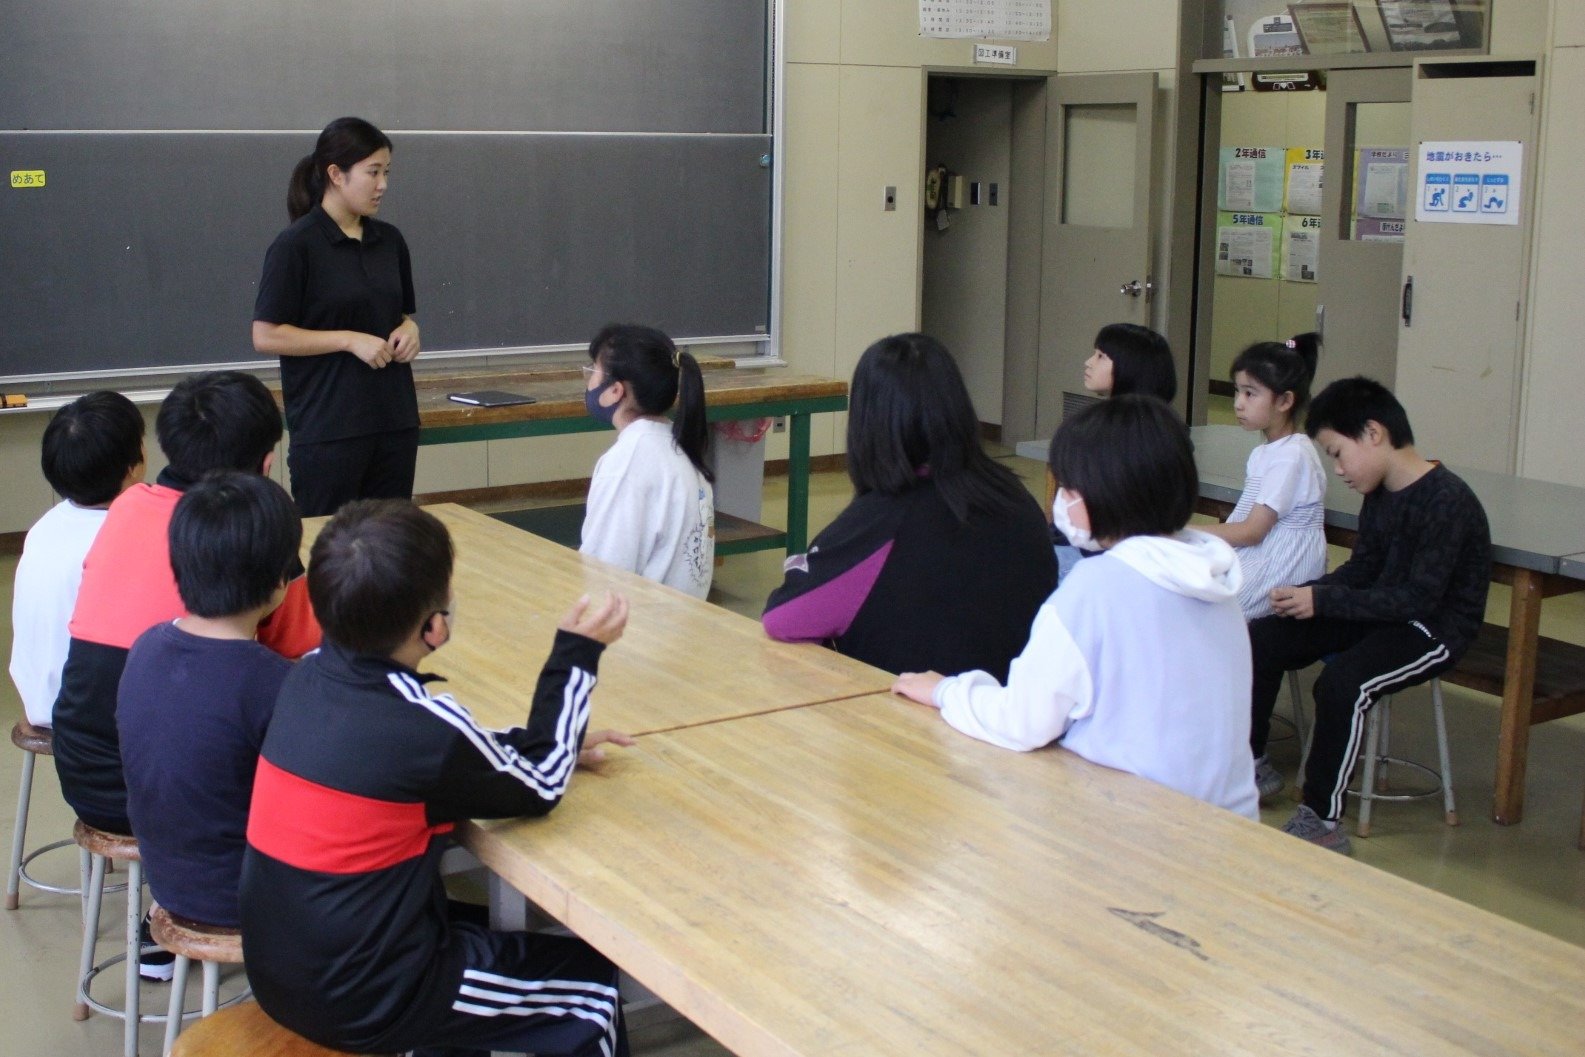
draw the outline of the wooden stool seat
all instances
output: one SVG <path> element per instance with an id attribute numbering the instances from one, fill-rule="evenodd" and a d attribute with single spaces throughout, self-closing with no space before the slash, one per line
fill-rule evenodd
<path id="1" fill-rule="evenodd" d="M 276 1023 L 253 1001 L 214 1013 L 180 1036 L 171 1052 L 171 1057 L 344 1057 L 343 1051 L 330 1050 L 301 1037 Z"/>
<path id="2" fill-rule="evenodd" d="M 150 927 L 153 940 L 166 951 L 198 961 L 228 964 L 239 964 L 243 962 L 242 942 L 240 929 L 203 924 L 172 914 L 165 908 L 156 904 L 151 908 Z"/>
<path id="3" fill-rule="evenodd" d="M 77 845 L 91 854 L 113 860 L 130 861 L 141 861 L 139 848 L 135 836 L 117 834 L 95 828 L 78 819 L 74 823 L 73 838 Z"/>
<path id="4" fill-rule="evenodd" d="M 15 746 L 25 751 L 41 755 L 53 756 L 53 731 L 47 727 L 36 727 L 23 718 L 12 727 L 11 738 Z"/>

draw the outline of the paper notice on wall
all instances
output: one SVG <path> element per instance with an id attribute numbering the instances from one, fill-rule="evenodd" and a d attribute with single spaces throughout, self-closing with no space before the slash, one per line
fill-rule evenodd
<path id="1" fill-rule="evenodd" d="M 1389 219 L 1366 217 L 1358 217 L 1355 222 L 1354 237 L 1355 241 L 1372 242 L 1394 242 L 1401 243 L 1405 241 L 1407 223 L 1406 219 Z"/>
<path id="2" fill-rule="evenodd" d="M 1420 222 L 1501 225 L 1517 225 L 1519 220 L 1520 193 L 1524 146 L 1518 141 L 1427 141 L 1419 144 L 1415 219 Z"/>
<path id="3" fill-rule="evenodd" d="M 1044 41 L 1049 39 L 1051 28 L 1051 0 L 919 0 L 920 36 L 941 38 L 978 38 Z"/>
<path id="4" fill-rule="evenodd" d="M 1357 191 L 1355 206 L 1356 216 L 1400 220 L 1406 216 L 1409 187 L 1408 169 L 1409 153 L 1406 148 L 1363 147 L 1356 150 L 1355 184 Z"/>
<path id="5" fill-rule="evenodd" d="M 1285 177 L 1286 149 L 1281 147 L 1222 147 L 1220 153 L 1218 208 L 1223 211 L 1243 211 L 1274 214 L 1282 209 Z"/>
<path id="6" fill-rule="evenodd" d="M 1237 277 L 1270 279 L 1277 275 L 1277 259 L 1283 225 L 1282 217 L 1276 214 L 1260 213 L 1222 212 L 1218 214 L 1216 270 L 1218 275 Z"/>
<path id="7" fill-rule="evenodd" d="M 1289 148 L 1287 152 L 1286 213 L 1318 216 L 1322 211 L 1322 190 L 1324 151 L 1319 148 Z"/>
<path id="8" fill-rule="evenodd" d="M 1317 216 L 1290 216 L 1285 218 L 1283 229 L 1282 279 L 1296 282 L 1317 282 L 1321 224 L 1321 218 Z"/>

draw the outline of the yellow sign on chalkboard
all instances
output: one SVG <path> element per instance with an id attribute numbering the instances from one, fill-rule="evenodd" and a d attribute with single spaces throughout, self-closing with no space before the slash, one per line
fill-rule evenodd
<path id="1" fill-rule="evenodd" d="M 42 170 L 11 170 L 10 175 L 10 187 L 15 188 L 43 188 L 46 183 L 46 173 Z"/>

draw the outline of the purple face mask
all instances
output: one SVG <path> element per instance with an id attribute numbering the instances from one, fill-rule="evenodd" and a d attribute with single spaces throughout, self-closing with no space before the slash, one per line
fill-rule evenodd
<path id="1" fill-rule="evenodd" d="M 585 389 L 585 404 L 587 413 L 593 418 L 607 425 L 613 425 L 615 413 L 620 405 L 620 401 L 610 406 L 602 406 L 599 401 L 600 396 L 616 383 L 609 379 L 595 389 Z"/>

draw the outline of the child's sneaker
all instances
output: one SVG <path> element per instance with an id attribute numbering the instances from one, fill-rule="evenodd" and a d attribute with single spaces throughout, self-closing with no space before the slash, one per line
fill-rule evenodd
<path id="1" fill-rule="evenodd" d="M 1281 791 L 1285 785 L 1285 780 L 1280 772 L 1272 765 L 1267 757 L 1261 757 L 1255 761 L 1255 777 L 1259 799 L 1263 803 L 1267 800 Z"/>
<path id="2" fill-rule="evenodd" d="M 1282 831 L 1321 847 L 1346 855 L 1352 855 L 1351 841 L 1340 825 L 1329 826 L 1319 815 L 1306 805 L 1301 805 L 1291 819 L 1282 827 Z"/>
<path id="3" fill-rule="evenodd" d="M 154 943 L 150 931 L 149 918 L 145 916 L 141 925 L 141 950 L 139 956 L 139 976 L 146 980 L 165 982 L 171 981 L 174 976 L 175 955 Z"/>

